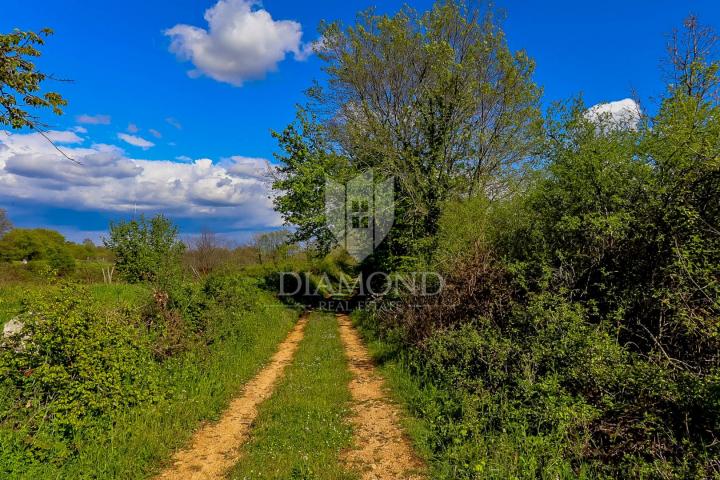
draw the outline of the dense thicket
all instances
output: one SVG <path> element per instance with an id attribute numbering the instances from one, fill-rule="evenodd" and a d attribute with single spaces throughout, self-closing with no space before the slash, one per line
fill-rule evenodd
<path id="1" fill-rule="evenodd" d="M 551 478 L 580 476 L 618 478 L 717 478 L 720 474 L 720 204 L 720 106 L 717 95 L 718 67 L 705 31 L 692 18 L 671 57 L 678 68 L 656 114 L 640 118 L 591 115 L 581 101 L 555 108 L 547 117 L 540 167 L 503 200 L 479 196 L 446 202 L 440 224 L 436 267 L 446 274 L 447 286 L 438 297 L 413 297 L 392 308 L 364 315 L 363 325 L 388 341 L 418 387 L 410 402 L 415 413 L 426 420 L 429 431 L 426 440 L 435 457 L 436 475 L 443 478 Z M 685 53 L 683 44 L 696 49 Z"/>

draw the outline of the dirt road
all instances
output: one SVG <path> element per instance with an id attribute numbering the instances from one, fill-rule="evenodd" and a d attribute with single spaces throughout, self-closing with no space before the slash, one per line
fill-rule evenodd
<path id="1" fill-rule="evenodd" d="M 410 443 L 399 423 L 400 413 L 398 409 L 387 397 L 383 380 L 377 373 L 365 346 L 347 315 L 339 315 L 340 335 L 346 349 L 350 368 L 353 378 L 349 386 L 354 402 L 351 422 L 354 428 L 355 446 L 352 450 L 345 452 L 344 458 L 349 468 L 359 472 L 363 480 L 417 480 L 424 479 L 423 464 L 414 452 Z"/>
<path id="2" fill-rule="evenodd" d="M 196 432 L 188 448 L 178 451 L 174 456 L 172 465 L 158 476 L 157 480 L 206 480 L 223 478 L 226 471 L 238 461 L 240 448 L 249 438 L 252 424 L 258 413 L 257 406 L 271 395 L 275 386 L 292 360 L 304 333 L 307 317 L 302 317 L 280 346 L 268 365 L 246 384 L 241 394 L 233 400 L 218 422 L 208 425 Z"/>

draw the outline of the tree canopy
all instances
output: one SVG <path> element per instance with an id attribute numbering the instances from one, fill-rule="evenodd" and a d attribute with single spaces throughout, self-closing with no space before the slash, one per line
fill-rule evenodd
<path id="1" fill-rule="evenodd" d="M 325 175 L 344 182 L 354 173 L 372 169 L 377 178 L 395 178 L 395 225 L 384 248 L 396 257 L 431 254 L 444 201 L 479 193 L 496 196 L 506 193 L 513 178 L 522 172 L 522 165 L 530 159 L 539 141 L 542 123 L 539 108 L 540 89 L 532 82 L 533 63 L 524 52 L 511 52 L 494 17 L 459 1 L 437 2 L 430 11 L 420 14 L 407 6 L 394 16 L 378 15 L 369 10 L 361 15 L 356 26 L 344 28 L 336 22 L 322 26 L 324 42 L 319 54 L 326 63 L 327 86 L 310 88 L 308 106 L 299 112 L 297 121 L 277 136 L 284 151 L 274 187 L 279 192 L 275 205 L 288 222 L 298 225 L 296 239 L 316 239 L 324 249 L 331 243 L 331 235 L 324 229 L 323 192 Z"/>
<path id="2" fill-rule="evenodd" d="M 40 92 L 46 80 L 51 79 L 49 75 L 38 70 L 31 59 L 41 56 L 39 47 L 43 46 L 46 38 L 52 34 L 52 30 L 47 28 L 37 32 L 16 30 L 7 34 L 0 34 L 0 108 L 0 124 L 9 126 L 14 129 L 29 128 L 35 130 L 42 130 L 43 124 L 33 109 L 49 109 L 54 113 L 60 115 L 67 102 L 59 93 L 49 91 L 44 93 Z"/>

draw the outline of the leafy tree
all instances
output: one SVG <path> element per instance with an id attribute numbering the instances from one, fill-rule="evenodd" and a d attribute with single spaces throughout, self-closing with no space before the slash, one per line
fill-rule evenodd
<path id="1" fill-rule="evenodd" d="M 7 215 L 7 213 L 5 209 L 0 208 L 0 238 L 2 238 L 7 232 L 11 230 L 13 226 L 10 220 Z"/>
<path id="2" fill-rule="evenodd" d="M 344 29 L 336 22 L 322 27 L 324 42 L 320 56 L 325 60 L 329 86 L 310 89 L 310 115 L 300 114 L 297 123 L 278 136 L 285 152 L 278 182 L 273 186 L 280 194 L 275 203 L 288 222 L 300 221 L 296 237 L 307 240 L 314 234 L 322 246 L 327 243 L 327 234 L 320 227 L 323 198 L 321 181 L 325 175 L 372 169 L 379 178 L 395 177 L 396 224 L 387 242 L 385 257 L 432 252 L 442 207 L 446 200 L 476 193 L 501 195 L 508 179 L 521 171 L 519 167 L 532 153 L 539 137 L 541 121 L 538 106 L 540 91 L 532 81 L 533 63 L 524 52 L 511 52 L 493 17 L 468 7 L 464 1 L 437 2 L 431 10 L 421 15 L 408 7 L 392 17 L 367 12 L 361 15 L 358 25 Z M 298 218 L 310 212 L 310 221 Z"/>
<path id="3" fill-rule="evenodd" d="M 440 242 L 453 255 L 440 258 L 447 285 L 438 297 L 415 296 L 367 321 L 367 326 L 384 332 L 386 339 L 405 349 L 398 357 L 421 385 L 415 409 L 429 421 L 436 478 L 476 478 L 488 471 L 501 478 L 714 478 L 718 476 L 720 417 L 720 167 L 720 99 L 717 94 L 720 65 L 714 49 L 718 36 L 691 17 L 674 37 L 670 52 L 674 71 L 657 115 L 629 124 L 591 115 L 580 100 L 555 107 L 547 120 L 540 165 L 522 189 L 499 201 L 471 198 L 447 204 L 440 222 Z M 522 452 L 515 460 L 500 452 Z"/>
<path id="4" fill-rule="evenodd" d="M 260 264 L 269 259 L 277 260 L 287 246 L 290 235 L 287 230 L 278 230 L 273 232 L 261 233 L 254 236 L 254 245 L 258 253 Z"/>
<path id="5" fill-rule="evenodd" d="M 318 250 L 325 253 L 329 251 L 334 241 L 333 235 L 327 227 L 325 215 L 324 193 L 326 176 L 342 182 L 352 178 L 353 171 L 346 157 L 332 151 L 329 140 L 317 121 L 315 116 L 303 109 L 299 109 L 296 120 L 281 133 L 273 132 L 284 153 L 275 155 L 281 164 L 274 173 L 273 189 L 282 193 L 274 198 L 275 209 L 282 214 L 286 224 L 296 226 L 291 238 L 296 241 L 304 241 L 313 239 Z"/>
<path id="6" fill-rule="evenodd" d="M 33 114 L 31 109 L 38 108 L 50 108 L 55 114 L 62 115 L 62 107 L 67 105 L 67 101 L 59 94 L 55 92 L 40 93 L 44 82 L 50 77 L 46 74 L 37 70 L 31 59 L 41 55 L 39 47 L 45 44 L 45 38 L 53 34 L 52 30 L 46 28 L 37 33 L 30 31 L 24 31 L 16 30 L 8 34 L 0 34 L 0 108 L 0 124 L 7 125 L 14 129 L 20 129 L 25 127 L 35 130 L 41 130 L 43 125 L 37 116 Z"/>
<path id="7" fill-rule="evenodd" d="M 46 229 L 20 229 L 16 228 L 7 233 L 0 241 L 0 259 L 5 261 L 36 260 L 47 260 L 49 251 L 53 249 L 58 250 L 66 249 L 66 240 L 61 234 L 55 231 Z"/>
<path id="8" fill-rule="evenodd" d="M 115 254 L 117 270 L 130 282 L 155 281 L 178 266 L 185 246 L 178 238 L 178 231 L 176 226 L 168 219 L 162 215 L 157 215 L 149 220 L 142 214 L 138 219 L 134 219 L 126 222 L 111 223 L 109 237 L 103 239 L 105 246 Z"/>

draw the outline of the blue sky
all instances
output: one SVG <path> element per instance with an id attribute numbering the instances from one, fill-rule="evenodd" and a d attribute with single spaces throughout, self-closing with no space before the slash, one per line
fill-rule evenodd
<path id="1" fill-rule="evenodd" d="M 135 211 L 164 212 L 177 220 L 185 234 L 209 227 L 239 241 L 256 231 L 278 227 L 278 218 L 272 213 L 259 172 L 277 149 L 269 130 L 282 128 L 293 119 L 295 104 L 303 101 L 303 91 L 315 79 L 322 80 L 321 63 L 307 48 L 318 36 L 316 28 L 322 19 L 352 22 L 357 11 L 376 5 L 379 12 L 395 12 L 403 1 L 304 1 L 267 0 L 251 8 L 242 0 L 225 0 L 226 4 L 200 0 L 97 2 L 75 0 L 47 1 L 4 0 L 0 30 L 53 28 L 56 34 L 50 38 L 39 63 L 40 68 L 73 82 L 52 85 L 71 102 L 62 117 L 45 117 L 59 143 L 99 174 L 94 176 L 63 161 L 31 134 L 0 135 L 0 203 L 17 226 L 56 228 L 74 240 L 100 237 L 109 220 L 131 216 Z M 667 34 L 692 11 L 704 22 L 720 28 L 720 2 L 620 1 L 591 2 L 506 0 L 495 3 L 508 15 L 503 25 L 512 49 L 525 49 L 538 64 L 535 79 L 544 89 L 544 105 L 582 93 L 588 105 L 626 98 L 636 91 L 649 111 L 663 88 L 661 66 Z M 238 50 L 227 51 L 199 29 L 209 30 L 204 11 L 215 7 L 215 31 L 224 33 L 224 19 L 238 14 L 252 32 L 242 33 Z M 409 2 L 419 10 L 430 7 L 431 1 Z M 238 61 L 233 69 L 222 66 L 229 61 Z M 201 76 L 187 74 L 192 70 L 205 71 Z"/>

